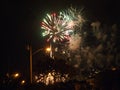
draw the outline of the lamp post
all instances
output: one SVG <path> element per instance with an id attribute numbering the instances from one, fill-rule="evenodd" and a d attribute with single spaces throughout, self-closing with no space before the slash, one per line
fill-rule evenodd
<path id="1" fill-rule="evenodd" d="M 32 61 L 33 55 L 34 55 L 44 49 L 42 48 L 38 49 L 34 52 L 32 52 L 32 46 L 30 45 L 29 44 L 28 49 L 30 53 L 30 83 L 34 82 L 31 80 L 33 80 L 32 77 Z M 46 48 L 47 53 L 48 52 L 51 52 L 51 48 L 47 47 L 49 48 Z"/>
<path id="2" fill-rule="evenodd" d="M 15 78 L 17 78 L 21 75 L 18 73 L 14 73 L 13 76 Z"/>
<path id="3" fill-rule="evenodd" d="M 30 57 L 30 83 L 32 83 L 32 47 L 33 46 L 29 45 Z"/>

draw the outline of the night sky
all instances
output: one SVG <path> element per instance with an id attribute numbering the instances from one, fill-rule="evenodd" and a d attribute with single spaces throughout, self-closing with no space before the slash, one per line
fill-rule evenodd
<path id="1" fill-rule="evenodd" d="M 26 48 L 27 44 L 31 43 L 33 47 L 33 51 L 39 48 L 42 48 L 45 44 L 43 38 L 40 34 L 40 20 L 44 17 L 47 12 L 52 12 L 65 9 L 66 8 L 71 6 L 79 8 L 84 8 L 84 13 L 87 18 L 88 19 L 92 21 L 97 20 L 99 20 L 103 22 L 118 23 L 120 22 L 120 16 L 119 11 L 120 4 L 119 6 L 118 0 L 31 0 L 27 1 L 23 0 L 4 0 L 2 3 L 2 8 L 1 27 L 1 53 L 0 72 L 4 73 L 9 72 L 19 71 L 23 73 L 24 73 L 29 69 L 27 69 L 29 66 L 29 53 Z"/>

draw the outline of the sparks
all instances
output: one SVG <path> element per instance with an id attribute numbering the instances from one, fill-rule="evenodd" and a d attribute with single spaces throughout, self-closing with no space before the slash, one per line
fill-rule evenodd
<path id="1" fill-rule="evenodd" d="M 68 9 L 64 11 L 62 11 L 58 13 L 47 14 L 45 18 L 43 19 L 42 23 L 41 28 L 45 30 L 44 31 L 43 36 L 49 36 L 49 39 L 48 37 L 47 41 L 51 41 L 55 42 L 58 41 L 62 41 L 66 39 L 69 39 L 70 34 L 74 32 L 75 31 L 75 27 L 77 26 L 81 26 L 80 25 L 83 21 L 82 17 L 81 17 L 80 13 L 78 13 L 76 9 L 71 8 L 69 9 Z"/>

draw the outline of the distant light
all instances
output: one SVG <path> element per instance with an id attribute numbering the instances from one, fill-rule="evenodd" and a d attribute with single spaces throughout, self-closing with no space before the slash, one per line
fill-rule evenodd
<path id="1" fill-rule="evenodd" d="M 114 67 L 112 67 L 112 71 L 115 71 L 117 69 Z"/>
<path id="2" fill-rule="evenodd" d="M 58 82 L 64 82 L 68 80 L 69 79 L 69 75 L 67 74 L 62 74 L 58 72 L 57 72 L 54 70 L 53 70 L 45 74 L 43 74 L 35 75 L 35 79 L 34 77 L 36 83 L 37 83 L 41 82 L 46 84 L 47 85 L 54 84 Z"/>
<path id="3" fill-rule="evenodd" d="M 14 75 L 14 79 L 15 78 L 19 77 L 19 73 L 15 73 Z"/>
<path id="4" fill-rule="evenodd" d="M 67 52 L 63 51 L 62 53 L 65 54 Z"/>
<path id="5" fill-rule="evenodd" d="M 10 77 L 9 73 L 7 73 L 6 76 L 9 77 Z"/>
<path id="6" fill-rule="evenodd" d="M 46 80 L 46 85 L 51 84 L 55 83 L 54 82 L 54 75 L 53 77 L 51 73 L 48 73 Z"/>
<path id="7" fill-rule="evenodd" d="M 25 80 L 22 80 L 21 83 L 22 85 L 25 84 Z"/>

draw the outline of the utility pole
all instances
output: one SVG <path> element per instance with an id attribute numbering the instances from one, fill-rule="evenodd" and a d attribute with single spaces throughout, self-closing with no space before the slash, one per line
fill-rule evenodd
<path id="1" fill-rule="evenodd" d="M 41 50 L 45 50 L 42 48 L 38 49 L 34 52 L 32 52 L 32 45 L 29 45 L 28 47 L 30 58 L 29 56 L 30 62 L 29 66 L 30 64 L 30 83 L 34 82 L 33 81 L 32 75 L 33 77 L 32 73 L 33 75 L 32 71 L 33 73 L 32 68 L 32 61 L 33 55 L 34 55 L 41 51 Z M 50 48 L 46 48 L 47 53 L 48 52 L 51 52 L 51 49 Z"/>
<path id="2" fill-rule="evenodd" d="M 32 83 L 32 47 L 33 46 L 29 45 L 30 55 L 30 83 Z"/>

